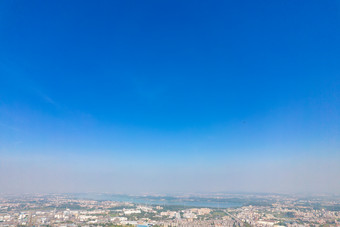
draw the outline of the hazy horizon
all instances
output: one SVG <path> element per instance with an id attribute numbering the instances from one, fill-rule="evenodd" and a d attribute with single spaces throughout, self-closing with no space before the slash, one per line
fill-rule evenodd
<path id="1" fill-rule="evenodd" d="M 0 2 L 0 193 L 61 193 L 78 192 L 141 193 L 239 192 L 298 193 L 340 193 L 340 1 L 212 1 L 99 1 L 15 1 Z"/>

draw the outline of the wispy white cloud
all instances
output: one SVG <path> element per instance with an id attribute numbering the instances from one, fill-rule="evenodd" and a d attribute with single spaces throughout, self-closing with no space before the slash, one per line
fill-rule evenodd
<path id="1" fill-rule="evenodd" d="M 60 105 L 53 99 L 49 96 L 44 93 L 43 93 L 40 91 L 36 91 L 37 95 L 45 102 L 54 106 L 57 108 L 60 108 Z"/>

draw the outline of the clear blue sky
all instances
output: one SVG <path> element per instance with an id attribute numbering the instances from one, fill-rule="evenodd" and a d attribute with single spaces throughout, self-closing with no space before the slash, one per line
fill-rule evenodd
<path id="1" fill-rule="evenodd" d="M 13 174 L 2 179 L 1 184 L 7 185 L 5 191 L 19 190 L 19 185 L 34 191 L 100 191 L 125 192 L 138 184 L 124 182 L 126 178 L 139 184 L 158 182 L 152 189 L 162 192 L 181 191 L 241 190 L 246 191 L 301 191 L 323 185 L 318 191 L 340 191 L 340 175 L 333 172 L 340 171 L 340 91 L 340 1 L 334 1 L 152 1 L 4 1 L 0 3 L 0 149 L 1 159 L 0 175 Z M 81 178 L 85 175 L 97 180 L 98 187 L 89 186 Z M 254 177 L 268 172 L 276 173 L 253 181 Z M 59 181 L 47 181 L 52 176 L 64 176 Z M 287 167 L 294 170 L 291 174 L 283 171 Z M 27 180 L 23 184 L 16 182 L 21 177 Z M 43 179 L 49 186 L 37 184 Z M 119 188 L 107 181 L 119 182 Z M 145 185 L 139 191 L 151 191 Z M 76 186 L 71 184 L 75 179 L 80 179 Z M 317 172 L 321 178 L 312 180 Z M 249 184 L 236 180 L 244 178 Z M 321 182 L 324 176 L 330 176 Z M 302 184 L 301 179 L 308 179 Z"/>

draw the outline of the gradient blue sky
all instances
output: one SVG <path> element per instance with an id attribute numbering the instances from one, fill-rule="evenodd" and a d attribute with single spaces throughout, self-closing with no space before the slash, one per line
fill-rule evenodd
<path id="1" fill-rule="evenodd" d="M 74 1 L 1 1 L 0 6 L 0 187 L 2 191 L 57 192 L 86 191 L 135 192 L 222 191 L 319 192 L 340 192 L 340 2 L 335 0 L 316 1 Z"/>

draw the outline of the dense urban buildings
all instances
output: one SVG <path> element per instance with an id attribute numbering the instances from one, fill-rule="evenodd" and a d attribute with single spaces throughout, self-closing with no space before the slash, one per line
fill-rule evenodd
<path id="1" fill-rule="evenodd" d="M 2 195 L 0 202 L 0 226 L 128 226 L 216 226 L 340 226 L 340 199 L 336 196 L 313 196 L 263 195 L 220 195 L 216 196 L 210 195 L 172 197 L 168 196 L 124 196 L 125 200 L 128 198 L 132 201 L 115 201 L 98 199 L 85 199 L 81 197 L 92 197 L 72 194 L 44 195 L 23 195 L 19 196 L 7 195 Z M 201 207 L 202 204 L 209 204 L 213 207 Z M 186 205 L 189 200 L 191 206 Z M 111 195 L 105 195 L 108 199 Z"/>

